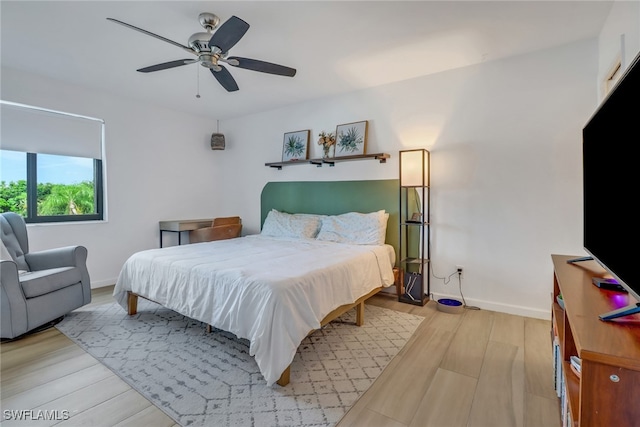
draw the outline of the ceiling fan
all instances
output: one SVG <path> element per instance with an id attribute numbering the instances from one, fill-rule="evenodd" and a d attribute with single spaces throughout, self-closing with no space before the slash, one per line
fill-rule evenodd
<path id="1" fill-rule="evenodd" d="M 179 43 L 113 18 L 106 18 L 111 21 L 153 37 L 181 48 L 190 53 L 197 56 L 197 58 L 182 59 L 154 65 L 136 70 L 145 73 L 158 71 L 194 63 L 199 63 L 210 70 L 219 83 L 229 92 L 236 91 L 240 88 L 231 74 L 220 62 L 239 68 L 283 76 L 292 77 L 296 74 L 296 69 L 259 60 L 228 55 L 229 50 L 242 38 L 249 28 L 249 24 L 234 15 L 219 27 L 220 19 L 214 14 L 205 12 L 199 15 L 199 21 L 206 31 L 193 34 L 188 40 L 188 46 Z"/>

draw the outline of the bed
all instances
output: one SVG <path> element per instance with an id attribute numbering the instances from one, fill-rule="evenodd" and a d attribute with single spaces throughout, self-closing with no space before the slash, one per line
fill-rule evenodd
<path id="1" fill-rule="evenodd" d="M 260 234 L 233 239 L 141 251 L 131 256 L 124 265 L 114 289 L 114 297 L 131 315 L 136 313 L 138 296 L 144 297 L 184 315 L 249 340 L 250 350 L 267 384 L 285 385 L 289 382 L 290 366 L 300 342 L 309 334 L 353 307 L 357 309 L 356 324 L 363 324 L 364 300 L 394 283 L 393 267 L 397 252 L 397 180 L 381 180 L 376 181 L 308 182 L 286 182 L 268 183 L 263 190 L 261 200 L 262 230 Z M 365 245 L 350 238 L 340 242 L 333 234 L 337 229 L 342 237 L 344 221 L 377 221 L 384 217 L 386 228 L 375 236 L 371 232 Z M 319 226 L 314 238 L 305 235 L 315 220 Z M 282 223 L 285 231 L 295 229 L 293 236 L 281 231 Z"/>

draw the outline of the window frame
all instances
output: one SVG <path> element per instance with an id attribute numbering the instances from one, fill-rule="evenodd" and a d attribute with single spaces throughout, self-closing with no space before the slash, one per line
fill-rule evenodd
<path id="1" fill-rule="evenodd" d="M 104 220 L 104 192 L 102 166 L 102 159 L 93 159 L 94 187 L 94 200 L 96 213 L 91 214 L 69 215 L 38 215 L 37 210 L 37 187 L 38 183 L 37 176 L 37 153 L 26 153 L 27 167 L 26 185 L 27 197 L 27 215 L 25 218 L 25 223 L 42 223 L 65 222 L 90 221 L 100 221 Z"/>

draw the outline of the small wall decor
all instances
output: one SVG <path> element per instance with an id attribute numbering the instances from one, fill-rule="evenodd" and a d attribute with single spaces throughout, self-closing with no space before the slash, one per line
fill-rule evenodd
<path id="1" fill-rule="evenodd" d="M 330 158 L 334 156 L 336 140 L 335 135 L 331 132 L 325 132 L 323 131 L 319 133 L 318 145 L 321 145 L 323 149 L 323 158 Z"/>
<path id="2" fill-rule="evenodd" d="M 336 129 L 336 140 L 335 157 L 339 157 L 365 154 L 368 121 L 362 121 L 346 124 L 338 125 Z"/>
<path id="3" fill-rule="evenodd" d="M 310 130 L 303 130 L 299 131 L 291 132 L 284 134 L 282 162 L 289 161 L 305 160 L 307 159 L 310 134 Z"/>

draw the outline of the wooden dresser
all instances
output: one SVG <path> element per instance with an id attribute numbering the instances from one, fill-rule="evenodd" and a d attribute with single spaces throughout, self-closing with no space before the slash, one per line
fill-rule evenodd
<path id="1" fill-rule="evenodd" d="M 561 405 L 566 400 L 564 412 L 568 412 L 567 418 L 572 426 L 587 427 L 627 427 L 640 426 L 640 315 L 630 316 L 609 322 L 600 321 L 598 315 L 635 302 L 633 297 L 624 293 L 600 289 L 592 284 L 592 276 L 604 277 L 606 272 L 593 260 L 569 265 L 567 260 L 577 257 L 562 255 L 552 255 L 554 270 L 554 284 L 552 310 L 552 339 L 557 336 L 560 374 L 564 381 L 557 381 L 561 397 Z M 580 379 L 570 368 L 570 358 L 573 354 L 583 359 Z M 557 294 L 562 294 L 565 307 L 564 311 L 556 301 Z"/>

